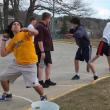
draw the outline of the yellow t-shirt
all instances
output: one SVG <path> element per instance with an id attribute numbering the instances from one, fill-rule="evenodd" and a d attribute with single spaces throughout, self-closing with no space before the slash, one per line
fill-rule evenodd
<path id="1" fill-rule="evenodd" d="M 6 51 L 9 52 L 13 52 L 15 57 L 16 63 L 21 64 L 32 64 L 38 62 L 38 56 L 36 54 L 34 44 L 32 38 L 28 32 L 20 32 L 18 33 L 17 33 L 9 43 L 6 48 Z"/>

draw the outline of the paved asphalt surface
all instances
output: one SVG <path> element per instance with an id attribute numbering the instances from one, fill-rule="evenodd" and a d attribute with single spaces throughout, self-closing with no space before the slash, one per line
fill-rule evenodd
<path id="1" fill-rule="evenodd" d="M 52 70 L 51 79 L 57 83 L 57 85 L 53 87 L 49 87 L 48 89 L 45 89 L 45 91 L 47 95 L 49 100 L 53 99 L 60 96 L 61 95 L 72 90 L 72 89 L 76 89 L 85 85 L 90 84 L 93 80 L 93 76 L 91 72 L 89 73 L 86 72 L 86 64 L 85 62 L 81 62 L 80 67 L 80 74 L 81 78 L 79 81 L 75 81 L 71 80 L 72 76 L 75 74 L 74 69 L 73 61 L 77 47 L 76 45 L 70 44 L 68 43 L 54 42 L 55 50 L 56 51 L 52 52 L 53 64 Z M 31 110 L 29 109 L 31 106 L 31 101 L 35 101 L 39 100 L 39 97 L 33 89 L 26 89 L 24 83 L 23 78 L 21 77 L 19 78 L 18 78 L 14 84 L 10 86 L 10 90 L 13 94 L 14 96 L 12 101 L 6 102 L 0 102 L 0 110 Z M 105 57 L 101 57 L 95 62 L 96 66 L 97 74 L 101 77 L 105 76 L 109 74 L 109 71 L 106 59 Z M 13 57 L 13 55 L 9 55 L 9 56 L 4 58 L 0 57 L 0 72 L 2 73 L 12 61 Z M 96 52 L 96 50 L 94 47 L 92 56 L 94 56 Z M 2 93 L 2 89 L 0 86 L 0 93 Z M 44 78 L 45 80 L 45 75 Z"/>

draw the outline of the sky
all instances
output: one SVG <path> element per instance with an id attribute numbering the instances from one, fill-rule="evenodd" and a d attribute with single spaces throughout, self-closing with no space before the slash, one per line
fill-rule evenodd
<path id="1" fill-rule="evenodd" d="M 85 0 L 85 2 L 88 2 L 89 1 L 91 7 L 95 10 L 95 14 L 92 16 L 96 18 L 106 19 L 110 19 L 110 0 Z"/>
<path id="2" fill-rule="evenodd" d="M 96 18 L 100 18 L 100 19 L 110 19 L 110 0 L 84 0 L 85 2 L 89 3 L 92 9 L 93 7 L 94 11 L 95 11 L 95 14 L 91 16 Z M 0 3 L 3 2 L 3 0 L 0 0 Z M 29 0 L 26 0 L 28 2 Z M 66 0 L 67 1 L 67 0 Z M 69 1 L 69 0 L 68 0 Z M 72 1 L 72 0 L 71 0 Z"/>

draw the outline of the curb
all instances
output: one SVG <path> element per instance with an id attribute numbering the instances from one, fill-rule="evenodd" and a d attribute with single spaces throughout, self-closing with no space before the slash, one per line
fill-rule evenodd
<path id="1" fill-rule="evenodd" d="M 63 93 L 59 95 L 49 99 L 49 101 L 52 101 L 56 99 L 66 95 L 70 93 L 78 90 L 90 85 L 93 85 L 97 83 L 102 80 L 110 77 L 110 75 L 108 75 L 103 77 L 102 77 L 96 80 L 91 82 L 88 84 L 82 84 L 78 87 L 73 89 L 71 89 L 67 92 Z M 30 108 L 28 109 L 26 110 L 33 110 Z"/>
<path id="2" fill-rule="evenodd" d="M 78 87 L 70 90 L 69 91 L 59 95 L 50 99 L 49 101 L 51 101 L 61 97 L 75 91 L 83 88 L 87 86 L 96 84 L 97 83 L 102 80 L 110 77 L 110 75 L 106 75 L 108 76 L 105 76 L 96 80 L 97 81 L 93 81 L 88 84 L 82 84 Z"/>

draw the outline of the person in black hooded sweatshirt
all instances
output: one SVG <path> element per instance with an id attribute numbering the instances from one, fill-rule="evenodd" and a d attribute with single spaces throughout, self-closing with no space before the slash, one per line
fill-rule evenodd
<path id="1" fill-rule="evenodd" d="M 79 70 L 79 61 L 86 61 L 87 65 L 87 70 L 89 73 L 89 65 L 88 65 L 91 58 L 91 54 L 92 50 L 90 41 L 87 33 L 84 27 L 84 26 L 81 25 L 80 20 L 78 17 L 73 17 L 70 22 L 72 23 L 73 28 L 69 30 L 71 31 L 68 33 L 71 33 L 73 38 L 75 38 L 76 43 L 78 47 L 78 49 L 76 53 L 74 62 L 75 66 L 75 76 L 72 77 L 72 80 L 78 80 L 80 79 Z M 93 75 L 94 80 L 98 79 L 98 77 L 94 72 Z"/>

